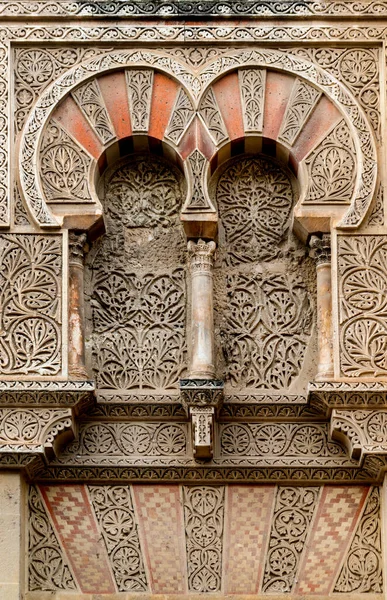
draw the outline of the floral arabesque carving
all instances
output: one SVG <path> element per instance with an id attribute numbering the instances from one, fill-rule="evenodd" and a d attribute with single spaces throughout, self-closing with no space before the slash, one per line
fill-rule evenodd
<path id="1" fill-rule="evenodd" d="M 128 92 L 128 97 L 131 117 L 131 121 L 133 133 L 147 133 L 149 126 L 150 111 L 152 95 L 153 75 L 153 70 L 148 69 L 144 70 L 126 70 L 126 77 Z"/>
<path id="2" fill-rule="evenodd" d="M 313 311 L 308 292 L 300 276 L 278 273 L 264 273 L 253 275 L 237 274 L 228 276 L 226 282 L 229 301 L 225 325 L 222 331 L 224 343 L 223 350 L 225 354 L 228 367 L 228 375 L 232 387 L 286 389 L 298 375 L 302 366 L 307 345 L 311 335 L 313 320 Z"/>
<path id="3" fill-rule="evenodd" d="M 0 347 L 0 373 L 4 375 L 51 376 L 59 374 L 62 368 L 61 345 L 62 336 L 61 329 L 62 317 L 61 313 L 62 239 L 60 235 L 50 236 L 21 234 L 15 235 L 5 234 L 0 237 L 0 302 L 1 324 Z"/>
<path id="4" fill-rule="evenodd" d="M 71 571 L 50 521 L 37 488 L 31 486 L 29 491 L 28 506 L 29 511 L 28 528 L 28 589 L 31 591 L 38 590 L 42 591 L 69 590 L 78 590 Z"/>
<path id="5" fill-rule="evenodd" d="M 89 173 L 92 160 L 90 156 L 76 143 L 53 118 L 47 125 L 42 141 L 40 158 L 41 164 L 41 180 L 43 189 L 48 202 L 86 202 L 91 201 L 89 186 Z"/>
<path id="6" fill-rule="evenodd" d="M 17 132 L 21 131 L 27 116 L 34 102 L 48 85 L 74 65 L 99 53 L 109 51 L 109 48 L 93 48 L 78 46 L 63 46 L 50 48 L 34 47 L 24 48 L 16 47 L 13 52 L 15 80 L 15 92 L 14 96 L 16 105 L 15 118 Z"/>
<path id="7" fill-rule="evenodd" d="M 279 139 L 292 146 L 302 128 L 321 96 L 321 92 L 300 79 L 296 79 L 294 83 L 290 98 L 284 115 L 279 134 Z"/>
<path id="8" fill-rule="evenodd" d="M 228 423 L 219 425 L 220 449 L 221 455 L 225 457 L 252 456 L 281 457 L 287 456 L 310 457 L 344 456 L 345 452 L 338 443 L 329 441 L 328 429 L 326 424 L 305 423 L 301 424 L 291 423 Z"/>
<path id="9" fill-rule="evenodd" d="M 212 87 L 210 87 L 203 97 L 199 108 L 199 112 L 208 130 L 216 145 L 218 145 L 222 142 L 228 139 L 228 135 L 223 118 L 222 116 Z"/>
<path id="10" fill-rule="evenodd" d="M 380 492 L 378 487 L 373 487 L 370 493 L 354 537 L 334 588 L 334 593 L 383 593 L 383 588 L 381 533 Z"/>
<path id="11" fill-rule="evenodd" d="M 224 487 L 216 487 L 205 486 L 201 487 L 183 487 L 184 519 L 188 571 L 188 589 L 192 592 L 217 592 L 221 590 L 224 514 Z"/>
<path id="12" fill-rule="evenodd" d="M 116 138 L 113 126 L 111 122 L 99 87 L 98 80 L 94 79 L 86 83 L 82 86 L 73 91 L 72 96 L 101 140 L 104 145 Z"/>
<path id="13" fill-rule="evenodd" d="M 137 520 L 134 509 L 131 491 L 129 486 L 89 486 L 88 488 L 93 509 L 100 527 L 116 582 L 119 591 L 141 592 L 148 591 L 147 580 L 140 544 Z"/>
<path id="14" fill-rule="evenodd" d="M 266 76 L 266 71 L 262 69 L 240 69 L 238 73 L 245 132 L 261 132 L 263 124 Z"/>
<path id="15" fill-rule="evenodd" d="M 352 197 L 357 199 L 351 205 L 341 225 L 345 227 L 353 227 L 361 222 L 372 198 L 376 181 L 376 151 L 369 125 L 357 103 L 341 84 L 321 69 L 299 58 L 274 49 L 263 48 L 259 50 L 241 50 L 229 53 L 225 57 L 226 61 L 218 59 L 206 66 L 197 77 L 189 70 L 169 56 L 155 51 L 142 53 L 136 50 L 127 50 L 115 51 L 106 56 L 86 62 L 57 80 L 54 87 L 50 86 L 38 101 L 27 122 L 21 144 L 20 161 L 21 177 L 24 195 L 32 215 L 44 226 L 55 225 L 55 220 L 48 210 L 40 193 L 35 166 L 36 162 L 37 139 L 41 128 L 54 106 L 73 88 L 89 78 L 91 74 L 100 68 L 104 70 L 120 66 L 132 66 L 134 61 L 137 67 L 157 68 L 176 77 L 191 90 L 194 97 L 198 98 L 205 87 L 221 73 L 243 66 L 270 67 L 296 74 L 302 72 L 303 77 L 322 89 L 329 97 L 340 103 L 342 111 L 353 125 L 359 148 L 357 166 L 359 172 Z"/>
<path id="16" fill-rule="evenodd" d="M 219 178 L 216 190 L 216 198 L 221 221 L 224 228 L 228 256 L 227 260 L 231 265 L 275 258 L 279 251 L 279 245 L 286 233 L 293 203 L 293 192 L 289 176 L 281 167 L 271 160 L 264 157 L 260 157 L 256 159 L 246 158 L 238 161 L 227 169 Z"/>
<path id="17" fill-rule="evenodd" d="M 278 487 L 272 520 L 271 529 L 261 592 L 282 594 L 291 592 L 296 579 L 300 561 L 315 510 L 317 506 L 319 491 L 319 487 Z"/>
<path id="18" fill-rule="evenodd" d="M 304 203 L 326 203 L 347 203 L 351 201 L 356 174 L 355 166 L 356 156 L 349 129 L 345 122 L 341 121 L 308 156 L 305 161 L 308 177 L 308 188 Z"/>
<path id="19" fill-rule="evenodd" d="M 386 351 L 387 337 L 386 317 L 387 313 L 387 302 L 385 292 L 387 281 L 386 261 L 387 257 L 387 236 L 358 235 L 350 237 L 338 236 L 339 312 L 340 336 L 340 369 L 343 376 L 352 378 L 359 377 L 387 377 Z"/>
<path id="20" fill-rule="evenodd" d="M 9 55 L 7 46 L 0 42 L 0 226 L 5 226 L 9 225 L 10 217 L 10 212 L 9 195 L 11 192 L 7 185 L 8 179 L 9 159 L 7 150 L 8 142 L 8 129 L 9 125 L 8 112 L 9 93 L 8 74 Z"/>
<path id="21" fill-rule="evenodd" d="M 104 462 L 104 457 L 137 456 L 187 456 L 188 425 L 184 423 L 142 423 L 86 422 L 81 425 L 78 438 L 67 447 L 60 457 L 60 462 L 66 462 L 66 458 L 77 455 L 79 457 L 86 455 L 97 457 Z"/>
<path id="22" fill-rule="evenodd" d="M 179 144 L 182 136 L 186 130 L 194 116 L 195 112 L 192 103 L 183 87 L 178 92 L 176 99 L 165 133 L 165 137 L 171 140 L 176 144 Z"/>

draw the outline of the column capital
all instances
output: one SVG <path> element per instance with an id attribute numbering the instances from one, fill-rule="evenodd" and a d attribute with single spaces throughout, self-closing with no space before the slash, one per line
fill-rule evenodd
<path id="1" fill-rule="evenodd" d="M 87 240 L 87 236 L 85 232 L 81 232 L 69 231 L 69 263 L 73 265 L 83 266 L 85 253 L 85 247 Z"/>
<path id="2" fill-rule="evenodd" d="M 309 243 L 311 250 L 311 256 L 315 259 L 316 265 L 329 264 L 331 261 L 331 238 L 330 234 L 323 234 L 322 237 L 316 235 L 312 235 Z"/>
<path id="3" fill-rule="evenodd" d="M 190 257 L 190 268 L 192 273 L 202 272 L 207 273 L 212 273 L 212 270 L 216 245 L 215 241 L 209 241 L 207 242 L 200 238 L 197 242 L 190 240 L 187 246 Z"/>

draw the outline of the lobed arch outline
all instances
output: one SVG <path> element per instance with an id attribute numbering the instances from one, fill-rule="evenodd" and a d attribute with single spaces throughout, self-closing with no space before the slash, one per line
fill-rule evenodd
<path id="1" fill-rule="evenodd" d="M 56 219 L 45 202 L 39 179 L 39 154 L 40 140 L 46 124 L 60 102 L 78 86 L 97 76 L 121 69 L 136 68 L 152 68 L 171 77 L 183 87 L 197 113 L 202 98 L 210 86 L 223 76 L 241 67 L 262 68 L 280 71 L 303 79 L 321 91 L 339 110 L 350 129 L 356 151 L 357 169 L 356 179 L 351 204 L 338 225 L 342 229 L 352 230 L 360 226 L 369 208 L 375 191 L 377 179 L 377 151 L 373 132 L 364 112 L 352 94 L 335 78 L 321 68 L 308 61 L 279 50 L 270 48 L 234 50 L 208 63 L 198 72 L 193 71 L 177 59 L 157 50 L 120 49 L 94 57 L 72 68 L 49 86 L 36 103 L 26 122 L 21 136 L 19 156 L 19 170 L 22 190 L 28 209 L 35 222 L 42 228 L 57 228 L 61 225 Z M 179 149 L 175 146 L 175 151 L 179 154 Z"/>

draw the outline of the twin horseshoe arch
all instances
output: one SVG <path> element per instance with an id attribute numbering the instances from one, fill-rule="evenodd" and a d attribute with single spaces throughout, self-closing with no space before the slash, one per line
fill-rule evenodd
<path id="1" fill-rule="evenodd" d="M 336 111 L 348 133 L 353 148 L 354 170 L 350 193 L 338 226 L 343 229 L 355 229 L 362 223 L 370 205 L 375 191 L 377 175 L 377 152 L 373 132 L 363 111 L 351 93 L 336 79 L 319 67 L 305 60 L 276 49 L 265 48 L 257 50 L 244 50 L 232 51 L 209 63 L 198 73 L 189 70 L 186 65 L 162 52 L 146 50 L 119 50 L 90 59 L 68 71 L 50 86 L 38 100 L 26 123 L 21 136 L 19 158 L 20 181 L 27 207 L 36 224 L 42 228 L 59 228 L 63 223 L 63 209 L 58 209 L 58 201 L 50 202 L 43 185 L 45 175 L 42 171 L 41 151 L 49 123 L 60 111 L 71 120 L 71 111 L 63 111 L 63 105 L 83 87 L 111 73 L 144 72 L 167 76 L 174 90 L 174 98 L 163 110 L 159 97 L 157 109 L 165 130 L 160 126 L 153 137 L 149 125 L 149 119 L 155 94 L 152 90 L 153 78 L 149 88 L 147 125 L 139 126 L 137 133 L 132 131 L 133 139 L 141 146 L 148 137 L 157 139 L 169 156 L 174 156 L 183 166 L 188 183 L 187 207 L 193 194 L 200 192 L 207 198 L 208 209 L 213 210 L 208 202 L 206 182 L 219 155 L 227 158 L 227 148 L 232 148 L 233 142 L 244 143 L 246 150 L 254 137 L 265 140 L 266 136 L 275 142 L 281 137 L 281 130 L 277 128 L 277 140 L 273 129 L 278 114 L 261 105 L 261 125 L 249 130 L 245 123 L 235 123 L 222 102 L 222 81 L 228 76 L 230 85 L 238 85 L 241 96 L 241 79 L 239 72 L 260 71 L 269 74 L 267 80 L 272 79 L 273 90 L 278 90 L 278 81 L 283 79 L 280 93 L 289 104 L 297 92 L 295 88 L 303 83 L 311 90 L 315 90 L 318 97 L 298 132 L 293 144 L 279 143 L 281 153 L 285 147 L 288 160 L 302 163 L 298 174 L 301 185 L 301 197 L 306 198 L 308 179 L 303 159 L 310 155 L 311 147 L 301 160 L 293 157 L 293 149 L 312 120 L 311 113 L 325 97 L 332 113 Z M 82 135 L 71 141 L 79 146 L 91 165 L 88 183 L 90 198 L 73 210 L 74 202 L 69 202 L 65 210 L 74 211 L 75 219 L 94 202 L 94 221 L 101 213 L 94 189 L 97 167 L 101 162 L 101 154 L 107 154 L 114 144 L 119 145 L 119 136 L 103 140 L 100 133 L 100 146 L 92 150 L 83 147 Z M 331 216 L 334 203 L 324 202 L 314 205 L 326 219 Z M 205 159 L 200 160 L 202 173 L 195 172 L 198 161 L 194 164 L 189 158 L 198 153 Z M 171 120 L 175 117 L 180 130 L 171 135 Z M 338 124 L 338 118 L 332 118 L 330 133 Z M 202 130 L 199 143 L 195 132 Z M 314 146 L 324 144 L 324 139 L 320 139 Z M 163 111 L 169 110 L 167 119 Z M 238 114 L 237 99 L 235 107 Z"/>

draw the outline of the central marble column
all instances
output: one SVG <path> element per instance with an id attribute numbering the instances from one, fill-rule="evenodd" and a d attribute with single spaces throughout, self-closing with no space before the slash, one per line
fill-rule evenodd
<path id="1" fill-rule="evenodd" d="M 196 243 L 192 241 L 187 242 L 190 259 L 191 287 L 191 355 L 189 375 L 189 379 L 213 379 L 215 375 L 214 344 L 213 301 L 213 262 L 216 245 L 214 241 L 206 242 L 200 238 Z"/>
<path id="2" fill-rule="evenodd" d="M 68 351 L 69 363 L 69 374 L 71 378 L 78 379 L 87 379 L 87 373 L 85 365 L 85 328 L 84 305 L 84 249 L 86 242 L 86 234 L 82 233 L 70 232 L 69 237 L 69 340 L 69 347 Z"/>

